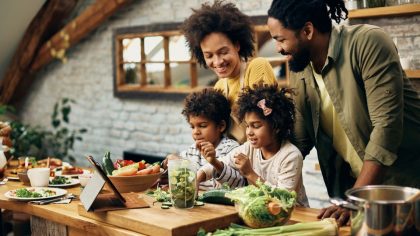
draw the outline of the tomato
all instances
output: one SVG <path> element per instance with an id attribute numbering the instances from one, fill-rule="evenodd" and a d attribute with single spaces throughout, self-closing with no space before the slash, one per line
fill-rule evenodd
<path id="1" fill-rule="evenodd" d="M 136 172 L 136 175 L 146 175 L 151 174 L 153 170 L 149 168 L 145 168 L 147 169 L 143 169 Z"/>
<path id="2" fill-rule="evenodd" d="M 138 170 L 141 170 L 146 168 L 146 162 L 143 160 L 139 162 L 139 166 Z"/>
<path id="3" fill-rule="evenodd" d="M 130 160 L 126 160 L 118 159 L 114 164 L 114 168 L 117 169 L 121 168 L 122 167 L 130 165 L 135 163 L 134 161 Z"/>

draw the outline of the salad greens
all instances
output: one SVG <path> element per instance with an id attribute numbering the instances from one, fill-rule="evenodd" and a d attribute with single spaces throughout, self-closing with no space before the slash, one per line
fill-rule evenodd
<path id="1" fill-rule="evenodd" d="M 43 189 L 40 191 L 35 191 L 35 189 L 31 189 L 23 188 L 22 189 L 18 189 L 15 191 L 15 195 L 18 197 L 23 198 L 33 198 L 44 197 L 48 197 L 56 195 L 56 192 L 48 189 Z"/>
<path id="2" fill-rule="evenodd" d="M 232 199 L 237 207 L 239 215 L 247 225 L 253 228 L 257 228 L 270 227 L 276 225 L 281 225 L 287 222 L 293 209 L 296 199 L 296 193 L 293 191 L 289 192 L 288 190 L 279 188 L 273 188 L 258 181 L 257 186 L 251 185 L 231 191 L 225 195 L 228 198 Z"/>
<path id="3" fill-rule="evenodd" d="M 64 184 L 68 184 L 72 183 L 70 179 L 66 177 L 62 176 L 55 176 L 51 181 L 50 179 L 49 184 L 60 185 Z"/>
<path id="4" fill-rule="evenodd" d="M 158 188 L 154 191 L 150 190 L 152 191 L 147 192 L 147 195 L 154 197 L 157 202 L 167 202 L 171 201 L 171 198 L 169 193 L 164 190 L 163 191 L 160 187 L 156 187 Z"/>

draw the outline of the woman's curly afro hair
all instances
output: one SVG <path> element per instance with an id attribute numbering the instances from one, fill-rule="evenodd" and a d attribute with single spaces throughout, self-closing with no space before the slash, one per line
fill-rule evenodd
<path id="1" fill-rule="evenodd" d="M 191 53 L 197 60 L 199 64 L 205 68 L 207 67 L 200 44 L 203 39 L 204 38 L 211 33 L 216 32 L 225 34 L 233 44 L 240 44 L 239 56 L 245 61 L 254 54 L 254 42 L 252 24 L 250 17 L 241 12 L 233 3 L 225 3 L 219 0 L 216 0 L 212 6 L 207 1 L 207 3 L 202 4 L 200 9 L 193 9 L 193 14 L 182 23 L 181 30 L 185 36 L 187 44 Z"/>
<path id="2" fill-rule="evenodd" d="M 182 113 L 189 122 L 189 116 L 203 116 L 213 121 L 219 126 L 224 120 L 226 124 L 225 131 L 229 129 L 230 121 L 230 116 L 231 110 L 229 102 L 220 90 L 216 90 L 212 88 L 206 88 L 199 92 L 194 92 L 190 94 L 185 98 L 184 103 L 184 108 Z"/>
<path id="3" fill-rule="evenodd" d="M 238 99 L 238 110 L 237 115 L 240 120 L 243 121 L 246 113 L 255 112 L 261 119 L 265 120 L 270 124 L 272 129 L 276 131 L 278 140 L 291 139 L 293 134 L 295 111 L 293 102 L 291 98 L 292 89 L 279 89 L 278 84 L 268 85 L 259 84 L 254 86 L 252 89 L 247 87 Z M 265 104 L 267 108 L 271 108 L 273 110 L 269 115 L 265 116 L 262 109 L 256 104 L 263 99 L 265 99 Z"/>

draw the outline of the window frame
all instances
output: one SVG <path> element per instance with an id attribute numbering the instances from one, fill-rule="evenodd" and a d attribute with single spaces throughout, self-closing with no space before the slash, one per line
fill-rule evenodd
<path id="1" fill-rule="evenodd" d="M 115 97 L 126 98 L 155 98 L 182 99 L 191 92 L 200 90 L 206 86 L 198 86 L 198 70 L 199 65 L 195 59 L 191 58 L 187 61 L 171 61 L 169 57 L 169 39 L 171 36 L 182 35 L 179 29 L 182 22 L 164 23 L 117 28 L 113 32 L 112 48 L 113 64 L 113 87 Z M 123 59 L 123 49 L 122 40 L 128 38 L 140 38 L 141 48 L 141 56 L 140 62 L 136 62 L 140 65 L 140 82 L 137 84 L 125 84 L 124 78 L 125 74 L 123 66 L 126 62 Z M 150 37 L 152 36 L 162 36 L 164 39 L 164 61 L 156 61 L 152 62 L 145 59 L 144 44 L 144 37 Z M 170 70 L 170 63 L 177 63 L 188 64 L 190 73 L 189 80 L 189 87 L 185 88 L 177 88 L 172 85 Z M 146 80 L 147 72 L 145 68 L 147 63 L 163 63 L 165 67 L 164 71 L 163 86 L 148 85 Z M 267 16 L 253 16 L 251 18 L 254 24 L 255 36 L 255 56 L 258 56 L 259 48 L 258 32 L 268 32 L 268 27 L 266 26 Z M 269 60 L 272 65 L 278 65 L 286 62 L 286 82 L 281 86 L 288 86 L 289 70 L 286 60 L 280 57 L 265 58 Z M 268 40 L 266 34 L 264 40 Z"/>

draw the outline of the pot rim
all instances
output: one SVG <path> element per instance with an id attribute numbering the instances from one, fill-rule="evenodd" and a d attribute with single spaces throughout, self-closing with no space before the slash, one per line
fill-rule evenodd
<path id="1" fill-rule="evenodd" d="M 408 202 L 407 200 L 369 200 L 351 195 L 362 190 L 377 189 L 385 189 L 400 190 L 400 191 L 412 193 L 413 195 L 420 191 L 419 189 L 408 187 L 389 185 L 366 185 L 368 186 L 363 186 L 361 187 L 348 189 L 345 193 L 346 197 L 349 199 L 358 203 L 365 203 L 386 204 L 404 204 Z"/>

